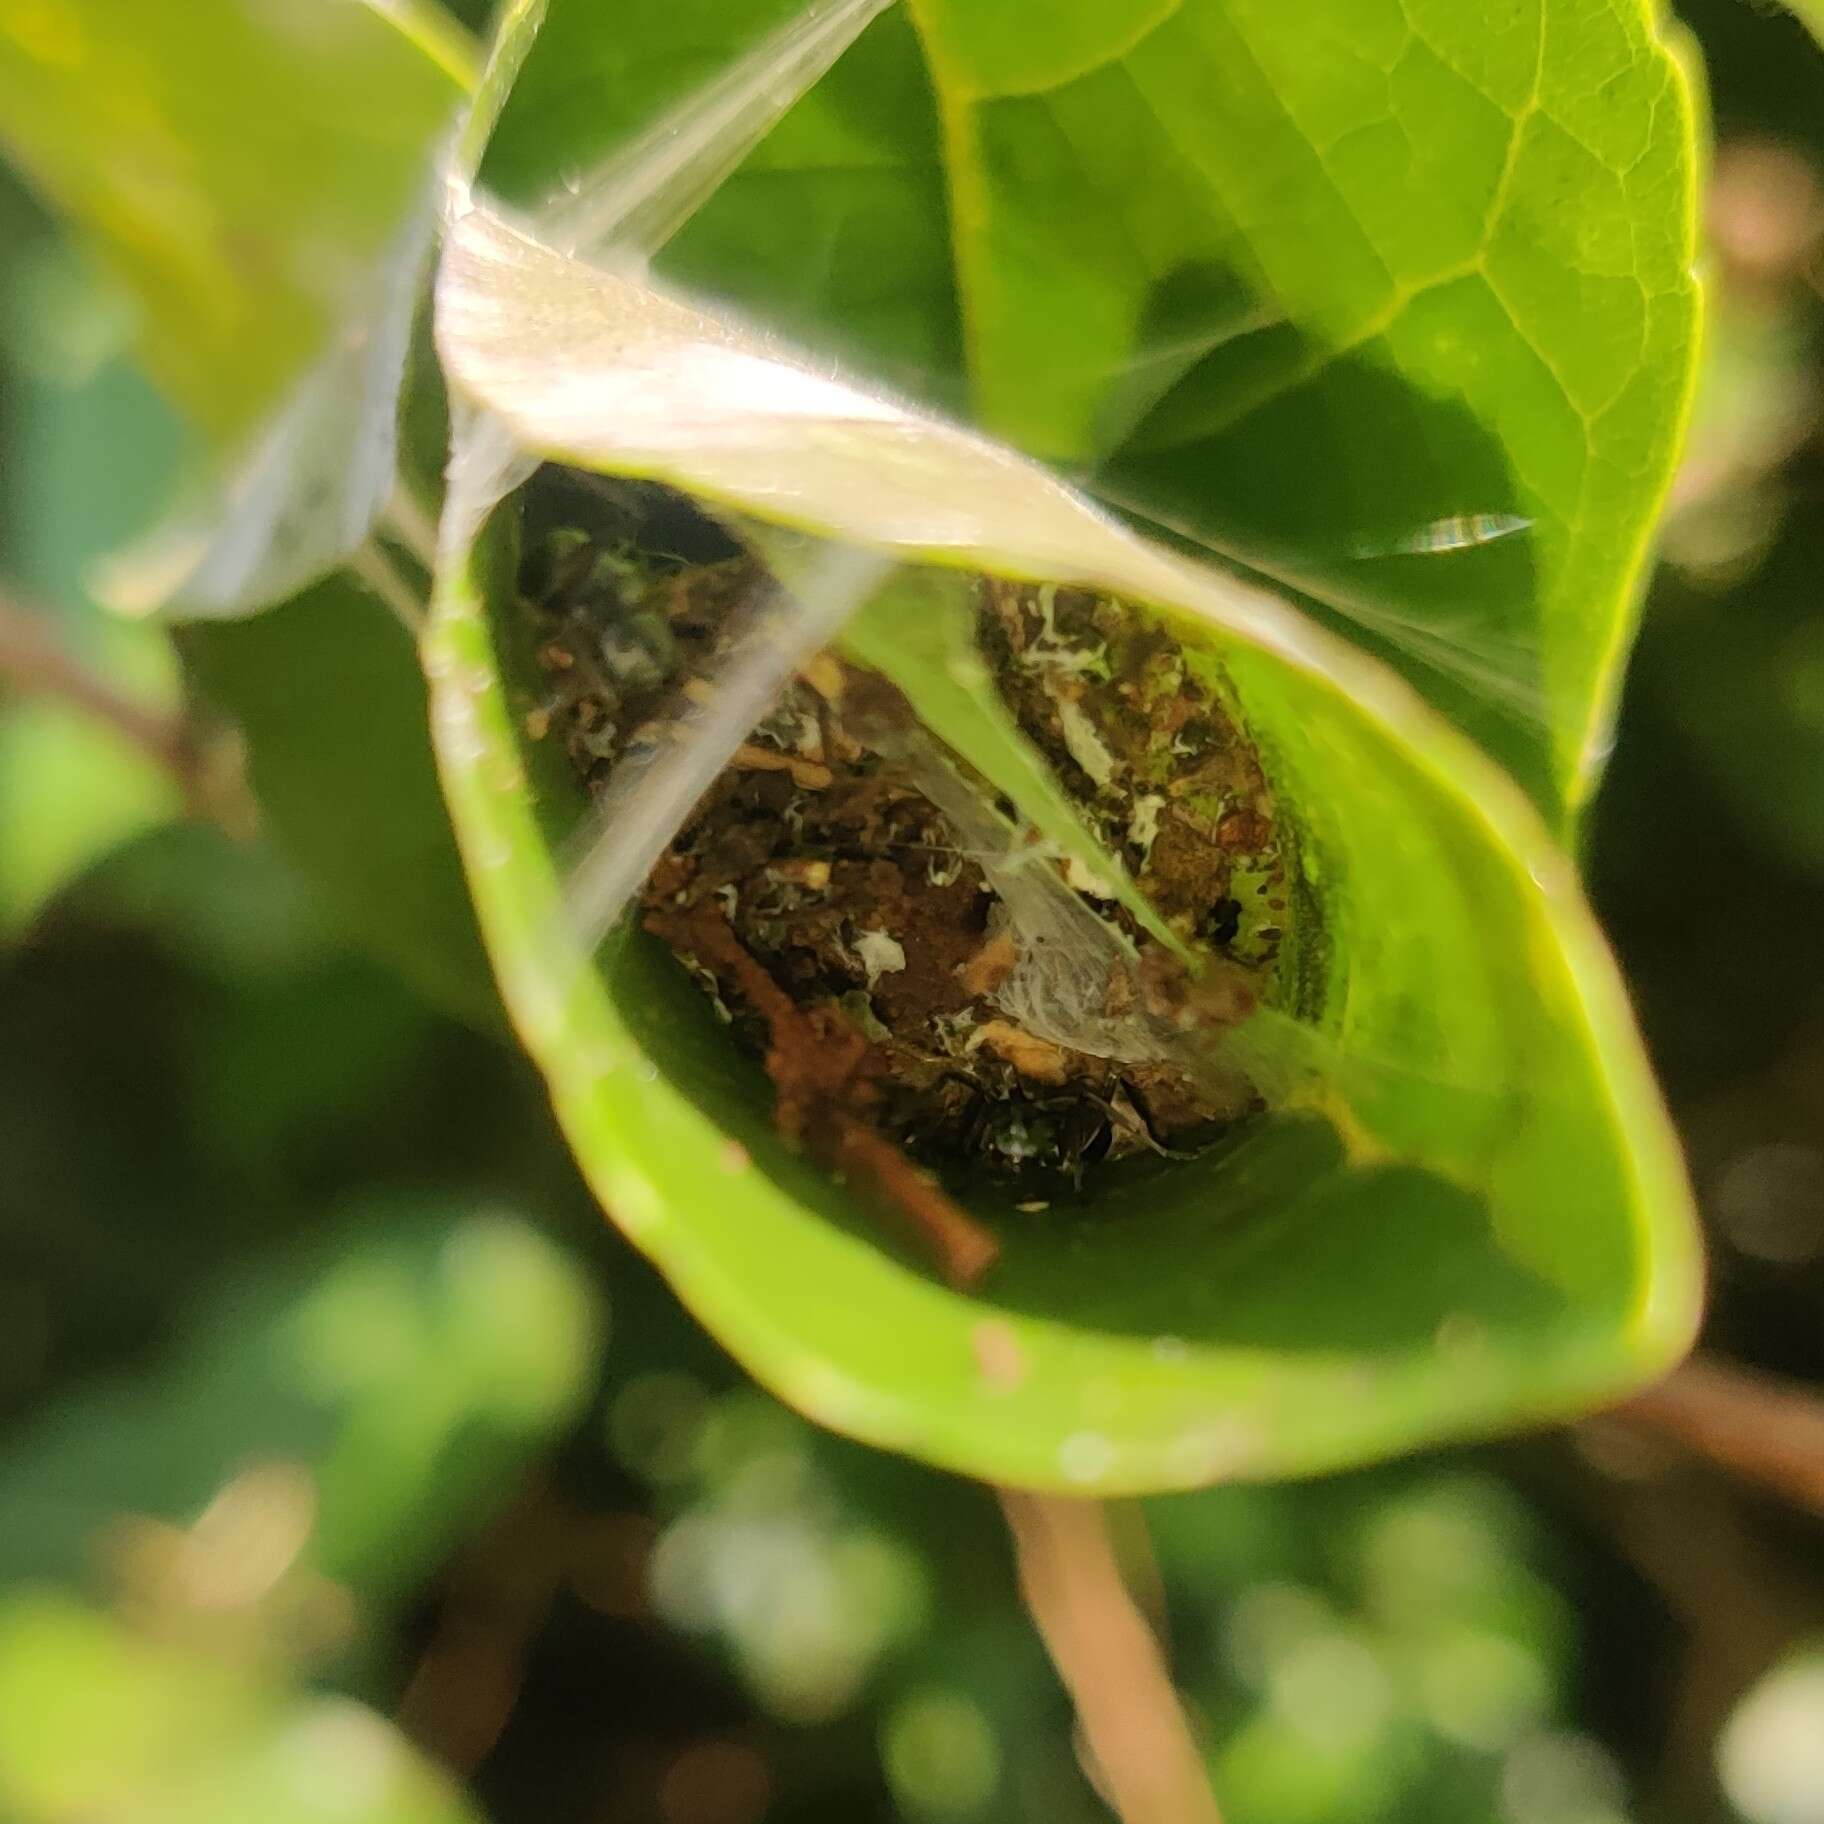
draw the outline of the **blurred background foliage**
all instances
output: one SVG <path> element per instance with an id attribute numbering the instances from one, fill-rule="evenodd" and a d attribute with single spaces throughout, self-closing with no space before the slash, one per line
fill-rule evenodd
<path id="1" fill-rule="evenodd" d="M 819 1434 L 746 1384 L 592 1211 L 526 1065 L 488 1033 L 485 1005 L 460 1024 L 371 957 L 233 791 L 226 738 L 170 764 L 197 708 L 162 636 L 97 611 L 84 578 L 163 504 L 183 434 L 124 358 L 127 312 L 17 188 L 0 191 L 0 566 L 7 594 L 48 610 L 88 680 L 136 706 L 128 733 L 57 694 L 0 693 L 0 1815 L 23 1824 L 421 1824 L 1087 1821 L 1105 1815 L 1071 1752 L 1069 1709 L 1019 1604 L 1001 1518 L 983 1491 Z M 1824 1791 L 1824 1528 L 1599 1420 L 1567 1433 L 1316 1484 L 1159 1499 L 1116 1518 L 1134 1582 L 1163 1626 L 1231 1824 L 1820 1824 Z M 1586 860 L 1691 1154 L 1714 1250 L 1710 1343 L 1746 1361 L 1824 1384 L 1824 58 L 1789 17 L 1729 0 L 1686 0 L 1709 65 L 1714 118 L 1711 364 Z M 386 778 L 351 713 L 349 790 Z"/>

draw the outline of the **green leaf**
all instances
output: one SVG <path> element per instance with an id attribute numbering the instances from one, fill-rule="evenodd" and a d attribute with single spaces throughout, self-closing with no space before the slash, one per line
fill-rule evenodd
<path id="1" fill-rule="evenodd" d="M 602 1335 L 598 1299 L 575 1265 L 528 1225 L 505 1214 L 391 1200 L 369 1202 L 305 1259 L 245 1274 L 213 1291 L 159 1370 L 65 1400 L 45 1410 L 0 1458 L 0 1579 L 80 1581 L 107 1533 L 131 1518 L 187 1527 L 241 1474 L 276 1465 L 302 1478 L 306 1523 L 297 1554 L 313 1570 L 375 1600 L 398 1597 L 494 1505 L 529 1455 L 573 1418 L 591 1383 Z"/>
<path id="2" fill-rule="evenodd" d="M 897 383 L 960 408 L 964 402 L 960 321 L 947 232 L 946 187 L 935 112 L 909 12 L 891 5 L 695 216 L 662 258 L 671 275 L 759 307 L 778 326 L 884 371 Z M 628 0 L 609 22 L 584 0 L 555 0 L 500 121 L 481 174 L 490 190 L 524 208 L 633 145 L 673 109 L 806 14 L 837 15 L 840 4 L 805 5 L 803 0 Z"/>
<path id="3" fill-rule="evenodd" d="M 235 0 L 195 0 L 179 22 L 93 0 L 47 0 L 10 11 L 0 31 L 0 134 L 47 195 L 90 236 L 141 302 L 147 364 L 191 416 L 228 442 L 259 424 L 340 329 L 355 270 L 384 249 L 426 178 L 427 145 L 450 122 L 461 85 L 380 7 L 315 0 L 284 10 Z"/>
<path id="4" fill-rule="evenodd" d="M 115 357 L 121 330 L 118 300 L 49 233 L 30 234 L 22 224 L 14 235 L 0 289 L 0 386 L 6 394 L 6 455 L 0 463 L 0 510 L 7 581 L 21 590 L 19 630 L 31 645 L 42 638 L 98 683 L 153 718 L 178 715 L 180 681 L 164 634 L 102 615 L 83 595 L 83 574 L 92 551 L 129 533 L 147 509 L 176 444 L 168 417 L 144 382 Z M 0 934 L 15 935 L 60 891 L 119 842 L 181 813 L 180 795 L 166 768 L 90 711 L 47 699 L 0 701 Z"/>
<path id="5" fill-rule="evenodd" d="M 314 881 L 343 925 L 371 951 L 396 967 L 433 1002 L 485 1027 L 498 1024 L 498 1008 L 433 769 L 426 726 L 423 681 L 409 637 L 354 577 L 343 572 L 255 620 L 189 625 L 180 643 L 190 669 L 209 697 L 237 723 L 248 745 L 249 783 L 280 845 Z"/>
<path id="6" fill-rule="evenodd" d="M 152 606 L 178 590 L 191 611 L 233 611 L 294 592 L 361 543 L 392 486 L 395 402 L 436 204 L 434 159 L 453 126 L 468 74 L 462 39 L 436 8 L 315 0 L 278 8 L 243 0 L 195 0 L 177 19 L 100 0 L 39 0 L 0 19 L 0 142 L 126 280 L 142 311 L 144 355 L 153 374 L 211 442 L 215 461 L 162 539 L 137 553 L 114 583 L 120 596 Z"/>
<path id="7" fill-rule="evenodd" d="M 1333 626 L 1386 658 L 1518 775 L 1554 818 L 1583 800 L 1601 767 L 1649 535 L 1670 478 L 1696 356 L 1695 161 L 1691 95 L 1645 0 L 1501 0 L 1497 6 L 1333 0 L 1316 10 L 1245 0 L 911 0 L 882 19 L 667 247 L 660 270 L 1075 472 L 1112 500 L 1298 590 Z M 607 19 L 581 0 L 559 0 L 501 124 L 486 176 L 522 203 L 635 135 L 794 8 L 784 0 L 633 0 Z"/>
<path id="8" fill-rule="evenodd" d="M 697 991 L 643 933 L 623 927 L 593 962 L 566 941 L 563 845 L 584 807 L 521 741 L 510 512 L 442 576 L 426 657 L 442 775 L 502 992 L 583 1167 L 617 1223 L 661 1265 L 684 1300 L 761 1381 L 831 1427 L 995 1480 L 1108 1491 L 1305 1472 L 1593 1404 L 1657 1373 L 1686 1346 L 1697 1310 L 1696 1240 L 1683 1173 L 1612 967 L 1567 863 L 1512 785 L 1390 676 L 1269 598 L 1134 538 L 1007 449 L 831 380 L 828 371 L 625 276 L 584 268 L 478 209 L 452 228 L 439 289 L 440 348 L 456 382 L 532 448 L 574 464 L 655 477 L 715 503 L 912 560 L 1086 587 L 1155 606 L 1224 678 L 1295 824 L 1315 923 L 1277 1009 L 1243 1028 L 1242 1058 L 1272 1092 L 1276 1113 L 1235 1146 L 1040 1219 L 984 1205 L 1004 1255 L 975 1297 L 952 1292 L 892 1252 L 838 1189 L 783 1150 L 769 1131 L 764 1081 L 737 1057 Z"/>
<path id="9" fill-rule="evenodd" d="M 119 844 L 182 813 L 181 799 L 172 778 L 137 748 L 86 713 L 51 703 L 0 704 L 0 938 L 16 937 L 61 890 Z"/>
<path id="10" fill-rule="evenodd" d="M 327 1824 L 475 1824 L 478 1815 L 388 1720 L 352 1700 L 300 1693 L 278 1669 L 132 1629 L 113 1616 L 44 1592 L 11 1592 L 0 1603 L 0 1805 L 13 1824 L 59 1824 L 76 1817 L 106 1817 L 118 1824 Z"/>

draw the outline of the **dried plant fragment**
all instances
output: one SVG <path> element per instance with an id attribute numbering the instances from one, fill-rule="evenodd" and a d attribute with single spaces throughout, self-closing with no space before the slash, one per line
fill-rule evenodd
<path id="1" fill-rule="evenodd" d="M 1079 864 L 1052 855 L 993 790 L 928 733 L 895 686 L 830 651 L 810 662 L 740 749 L 646 881 L 641 916 L 700 982 L 737 1041 L 768 1062 L 785 1136 L 853 1179 L 895 1175 L 857 1136 L 867 1130 L 950 1177 L 1073 1180 L 1105 1160 L 1199 1150 L 1258 1108 L 1253 1087 L 1220 1060 L 1220 1036 L 1268 992 L 1285 924 L 1287 868 L 1274 805 L 1258 761 L 1207 676 L 1152 618 L 1102 597 L 982 578 L 977 584 L 977 635 L 992 681 L 1099 837 L 1170 924 L 1211 960 L 1194 978 Z M 767 576 L 747 555 L 672 556 L 649 527 L 623 542 L 561 527 L 535 537 L 522 572 L 522 598 L 545 695 L 525 710 L 528 734 L 561 742 L 579 779 L 599 793 L 615 770 L 673 738 L 680 709 L 702 697 L 721 628 Z M 811 1063 L 818 1048 L 836 1074 L 827 1083 Z M 925 1228 L 942 1230 L 945 1217 L 908 1210 Z M 949 1237 L 947 1259 L 976 1245 Z M 904 1182 L 886 1198 L 908 1208 Z"/>

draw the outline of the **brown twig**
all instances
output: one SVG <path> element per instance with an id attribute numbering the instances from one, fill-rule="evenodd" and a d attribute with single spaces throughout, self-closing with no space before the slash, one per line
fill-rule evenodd
<path id="1" fill-rule="evenodd" d="M 931 1249 L 950 1284 L 965 1288 L 979 1280 L 998 1254 L 998 1244 L 870 1122 L 874 1096 L 872 1046 L 845 1020 L 834 1014 L 800 1008 L 746 949 L 718 905 L 707 901 L 688 907 L 651 905 L 644 920 L 649 930 L 729 981 L 767 1024 L 771 1043 L 765 1065 L 777 1091 L 776 1123 L 786 1139 L 906 1218 Z"/>
<path id="2" fill-rule="evenodd" d="M 185 786 L 195 762 L 188 731 L 181 718 L 166 715 L 127 696 L 77 658 L 58 638 L 47 615 L 0 597 L 0 678 L 22 695 L 46 697 L 63 701 L 113 728 L 119 735 Z"/>
<path id="3" fill-rule="evenodd" d="M 1824 1516 L 1824 1398 L 1805 1387 L 1710 1358 L 1698 1358 L 1684 1364 L 1668 1378 L 1605 1415 L 1607 1419 L 1675 1441 L 1690 1452 L 1813 1512 Z"/>
<path id="4" fill-rule="evenodd" d="M 217 823 L 237 837 L 249 834 L 256 818 L 236 761 L 224 766 L 222 750 L 199 737 L 190 721 L 130 697 L 84 663 L 58 636 L 48 615 L 0 595 L 0 681 L 19 695 L 60 701 L 110 729 L 173 780 L 190 815 Z"/>
<path id="5" fill-rule="evenodd" d="M 1021 1590 L 1077 1712 L 1089 1771 L 1124 1824 L 1221 1824 L 1203 1763 L 1156 1637 L 1142 1616 L 1121 1574 L 1101 1503 L 1002 1489 L 997 1491 L 1015 1543 Z"/>

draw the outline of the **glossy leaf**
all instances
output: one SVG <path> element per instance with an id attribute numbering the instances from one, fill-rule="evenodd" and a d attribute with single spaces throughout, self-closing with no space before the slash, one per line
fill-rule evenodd
<path id="1" fill-rule="evenodd" d="M 127 281 L 141 309 L 149 369 L 210 440 L 215 458 L 165 534 L 114 575 L 113 592 L 136 605 L 157 605 L 176 593 L 191 612 L 229 612 L 294 593 L 361 542 L 392 487 L 395 403 L 436 203 L 434 159 L 451 132 L 468 73 L 463 39 L 434 6 L 383 7 L 360 0 L 308 0 L 282 8 L 241 0 L 196 0 L 176 16 L 94 0 L 41 0 L 0 13 L 0 141 Z"/>
<path id="2" fill-rule="evenodd" d="M 1670 475 L 1695 360 L 1694 137 L 1688 86 L 1643 0 L 1503 0 L 1495 8 L 1344 0 L 1313 10 L 1230 0 L 910 0 L 882 19 L 667 248 L 660 268 L 1087 478 L 1109 498 L 1299 590 L 1334 626 L 1387 658 L 1519 775 L 1552 816 L 1582 800 L 1601 765 L 1647 539 Z M 636 132 L 793 10 L 788 0 L 636 0 L 607 18 L 582 0 L 557 0 L 498 135 L 486 175 L 513 201 L 528 202 Z"/>
<path id="3" fill-rule="evenodd" d="M 999 1480 L 1114 1491 L 1307 1471 L 1594 1402 L 1661 1369 L 1686 1343 L 1696 1310 L 1695 1249 L 1687 1189 L 1619 988 L 1569 869 L 1514 789 L 1400 685 L 1272 600 L 1133 537 L 1004 448 L 870 394 L 641 282 L 578 265 L 479 210 L 453 227 L 440 286 L 440 344 L 455 381 L 532 447 L 572 463 L 659 478 L 705 498 L 903 557 L 1108 590 L 1169 614 L 1231 689 L 1297 827 L 1312 921 L 1278 1011 L 1256 1022 L 1240 1055 L 1272 1089 L 1277 1113 L 1233 1148 L 1041 1218 L 985 1206 L 1004 1258 L 974 1297 L 955 1293 L 895 1254 L 840 1192 L 771 1139 L 759 1071 L 738 1059 L 693 986 L 641 933 L 622 928 L 594 964 L 565 942 L 563 841 L 582 807 L 521 736 L 509 512 L 443 575 L 428 655 L 440 765 L 502 993 L 604 1205 L 758 1378 L 828 1425 Z"/>

